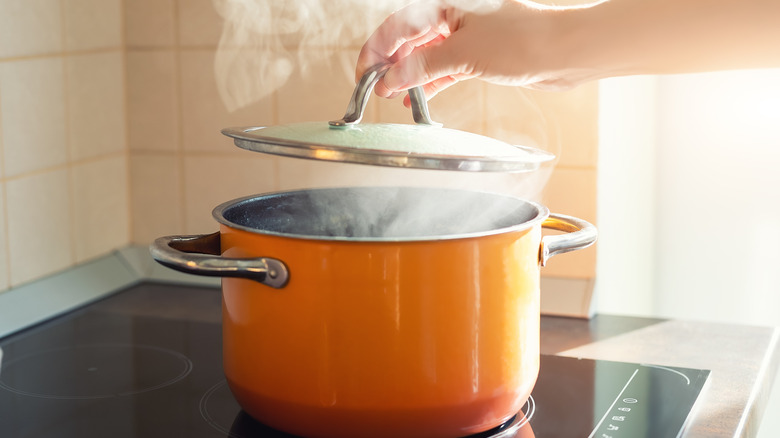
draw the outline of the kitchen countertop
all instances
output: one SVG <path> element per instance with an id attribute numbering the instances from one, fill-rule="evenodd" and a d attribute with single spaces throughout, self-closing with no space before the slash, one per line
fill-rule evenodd
<path id="1" fill-rule="evenodd" d="M 742 437 L 756 437 L 780 362 L 780 328 L 744 326 L 739 325 L 603 315 L 598 315 L 589 320 L 543 316 L 541 326 L 541 353 L 573 357 L 703 369 L 711 370 L 710 381 L 697 405 L 695 416 L 691 419 L 685 434 L 685 438 Z"/>

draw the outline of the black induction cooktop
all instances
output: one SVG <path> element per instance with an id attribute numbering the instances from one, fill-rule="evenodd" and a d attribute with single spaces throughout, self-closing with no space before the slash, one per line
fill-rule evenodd
<path id="1" fill-rule="evenodd" d="M 262 425 L 243 413 L 228 389 L 221 369 L 221 305 L 219 289 L 152 283 L 143 283 L 24 331 L 0 339 L 3 354 L 0 369 L 0 437 L 237 437 L 290 437 Z M 684 436 L 684 427 L 710 374 L 705 370 L 666 367 L 654 365 L 601 361 L 542 355 L 538 383 L 522 411 L 505 424 L 476 437 L 516 437 L 659 438 Z"/>

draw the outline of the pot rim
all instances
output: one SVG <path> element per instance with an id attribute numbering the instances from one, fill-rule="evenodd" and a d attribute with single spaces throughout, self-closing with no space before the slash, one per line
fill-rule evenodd
<path id="1" fill-rule="evenodd" d="M 355 237 L 310 235 L 264 230 L 234 223 L 225 218 L 224 213 L 229 208 L 259 199 L 285 194 L 312 192 L 323 190 L 366 188 L 389 188 L 414 189 L 418 187 L 363 186 L 359 187 L 333 187 L 309 189 L 285 190 L 256 194 L 238 198 L 223 203 L 212 209 L 212 216 L 219 223 L 228 227 L 254 234 L 281 237 L 294 239 L 336 242 L 396 243 L 409 242 L 421 242 L 442 241 L 475 238 L 524 231 L 541 224 L 550 214 L 549 208 L 539 203 L 514 196 L 492 192 L 461 189 L 429 187 L 419 187 L 420 189 L 431 189 L 466 192 L 507 198 L 519 201 L 532 207 L 536 212 L 532 218 L 511 226 L 492 229 L 483 231 L 432 236 L 392 237 Z"/>

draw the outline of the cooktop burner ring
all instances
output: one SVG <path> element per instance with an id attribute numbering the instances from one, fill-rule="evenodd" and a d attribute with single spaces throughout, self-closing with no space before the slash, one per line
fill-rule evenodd
<path id="1" fill-rule="evenodd" d="M 259 436 L 271 438 L 283 438 L 292 436 L 270 428 L 256 421 L 243 411 L 233 397 L 226 380 L 222 380 L 208 389 L 201 398 L 199 405 L 201 416 L 213 428 L 231 438 L 247 438 Z M 528 424 L 536 411 L 536 403 L 531 395 L 518 413 L 502 424 L 490 430 L 466 437 L 464 438 L 507 438 L 514 437 L 516 432 Z M 255 429 L 261 429 L 260 434 L 255 430 L 249 435 L 241 434 L 241 428 L 235 425 L 245 424 L 249 423 Z M 211 412 L 215 407 L 222 408 L 221 412 Z M 210 402 L 214 399 L 221 399 L 213 403 L 210 411 Z M 225 409 L 225 404 L 232 405 L 230 409 Z"/>
<path id="2" fill-rule="evenodd" d="M 199 408 L 201 415 L 206 422 L 215 429 L 232 437 L 231 433 L 229 428 L 225 428 L 216 420 L 212 416 L 208 408 L 208 403 L 216 393 L 221 390 L 228 389 L 226 380 L 222 380 L 208 389 L 201 398 L 199 404 Z"/>
<path id="3" fill-rule="evenodd" d="M 193 367 L 192 361 L 186 356 L 176 351 L 156 346 L 113 343 L 99 344 L 83 344 L 40 350 L 3 363 L 0 375 L 0 388 L 20 395 L 46 399 L 75 400 L 101 399 L 130 396 L 156 390 L 176 383 L 189 375 Z M 139 369 L 150 374 L 138 376 Z M 132 364 L 132 369 L 121 370 L 128 364 Z M 27 378 L 33 374 L 35 379 Z M 30 373 L 31 368 L 37 372 Z"/>
<path id="4" fill-rule="evenodd" d="M 532 395 L 529 396 L 525 404 L 517 414 L 502 424 L 492 429 L 485 432 L 467 437 L 465 438 L 506 438 L 515 437 L 517 432 L 528 424 L 529 424 L 535 413 L 536 409 L 536 403 Z"/>

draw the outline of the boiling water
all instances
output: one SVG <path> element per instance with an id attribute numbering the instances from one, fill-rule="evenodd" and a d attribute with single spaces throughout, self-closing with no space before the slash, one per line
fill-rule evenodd
<path id="1" fill-rule="evenodd" d="M 497 194 L 447 189 L 417 188 L 365 187 L 306 190 L 274 194 L 247 199 L 219 209 L 229 225 L 260 232 L 320 238 L 343 238 L 373 240 L 392 239 L 451 238 L 531 226 L 526 222 L 546 216 L 544 208 L 524 200 Z"/>

